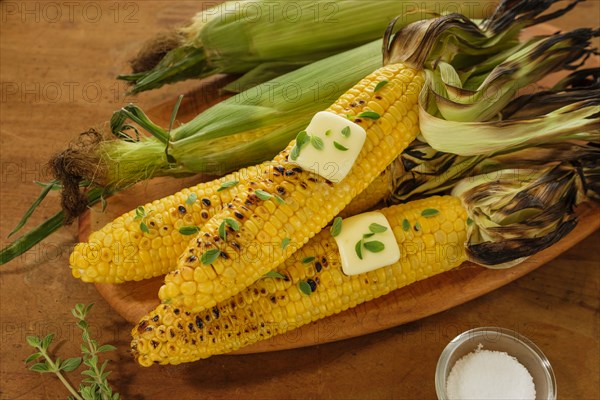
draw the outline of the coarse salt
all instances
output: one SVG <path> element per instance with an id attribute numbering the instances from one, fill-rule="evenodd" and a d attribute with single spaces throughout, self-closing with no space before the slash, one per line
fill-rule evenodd
<path id="1" fill-rule="evenodd" d="M 447 380 L 446 386 L 447 398 L 454 400 L 481 400 L 492 399 L 513 400 L 535 400 L 535 388 L 531 374 L 517 359 L 504 352 L 497 351 L 483 350 L 480 343 L 477 349 L 458 360 L 452 368 Z"/>

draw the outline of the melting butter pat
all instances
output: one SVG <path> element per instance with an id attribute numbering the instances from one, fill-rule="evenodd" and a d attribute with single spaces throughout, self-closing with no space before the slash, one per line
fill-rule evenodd
<path id="1" fill-rule="evenodd" d="M 396 263 L 400 258 L 400 250 L 394 234 L 388 221 L 382 213 L 374 211 L 357 215 L 343 220 L 341 231 L 335 238 L 339 250 L 343 272 L 347 275 L 354 275 L 363 273 Z"/>
<path id="2" fill-rule="evenodd" d="M 304 169 L 317 174 L 335 183 L 339 183 L 350 171 L 356 160 L 366 140 L 366 131 L 359 125 L 345 118 L 330 112 L 317 112 L 305 130 L 305 134 L 301 133 L 297 138 L 296 145 L 287 160 L 298 165 Z"/>

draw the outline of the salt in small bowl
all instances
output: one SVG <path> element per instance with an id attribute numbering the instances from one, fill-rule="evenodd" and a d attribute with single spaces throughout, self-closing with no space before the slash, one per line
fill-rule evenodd
<path id="1" fill-rule="evenodd" d="M 555 400 L 557 391 L 554 373 L 549 361 L 539 348 L 530 340 L 516 332 L 504 328 L 492 327 L 481 327 L 464 332 L 452 340 L 442 352 L 437 365 L 435 377 L 436 392 L 439 400 L 448 400 L 446 389 L 447 379 L 455 363 L 464 356 L 476 350 L 481 343 L 484 350 L 505 352 L 509 355 L 515 357 L 529 372 L 532 376 L 536 392 L 536 399 L 549 400 Z"/>

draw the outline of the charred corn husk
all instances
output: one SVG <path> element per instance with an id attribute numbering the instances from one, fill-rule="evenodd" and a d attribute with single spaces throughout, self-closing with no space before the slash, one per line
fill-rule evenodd
<path id="1" fill-rule="evenodd" d="M 366 141 L 349 174 L 340 182 L 336 184 L 287 162 L 273 163 L 263 168 L 260 178 L 250 183 L 247 191 L 238 194 L 229 207 L 203 226 L 197 237 L 191 241 L 179 262 L 176 270 L 168 273 L 158 295 L 162 301 L 196 310 L 208 308 L 240 291 L 277 266 L 323 227 L 361 192 L 405 149 L 418 133 L 416 112 L 418 94 L 423 86 L 423 78 L 420 71 L 400 63 L 382 67 L 361 81 L 338 100 L 327 111 L 344 116 L 351 115 L 355 122 L 363 127 L 367 133 Z M 230 240 L 224 240 L 219 230 L 229 220 L 240 227 L 236 230 L 232 224 L 227 227 Z M 362 112 L 371 111 L 378 115 L 377 119 L 358 117 Z M 381 90 L 374 92 L 375 85 L 384 80 L 388 82 Z"/>
<path id="2" fill-rule="evenodd" d="M 456 197 L 444 196 L 421 200 L 380 210 L 388 220 L 401 250 L 401 259 L 395 264 L 363 274 L 348 276 L 342 273 L 337 245 L 329 230 L 324 230 L 308 242 L 299 253 L 288 259 L 276 270 L 282 277 L 265 277 L 240 293 L 207 310 L 197 313 L 189 313 L 183 308 L 170 304 L 162 304 L 144 318 L 132 331 L 133 338 L 132 347 L 136 360 L 142 365 L 190 362 L 217 354 L 225 353 L 301 326 L 315 320 L 337 313 L 364 302 L 384 295 L 395 289 L 448 270 L 461 264 L 465 259 L 464 245 L 467 237 L 467 212 Z M 440 212 L 434 217 L 422 217 L 423 210 L 434 208 Z M 311 294 L 304 294 L 298 285 L 302 282 L 309 283 Z"/>
<path id="3" fill-rule="evenodd" d="M 219 179 L 201 184 L 185 189 L 170 196 L 148 203 L 117 218 L 98 231 L 93 232 L 87 241 L 76 245 L 70 257 L 70 264 L 73 276 L 87 282 L 120 283 L 127 281 L 135 281 L 163 275 L 176 268 L 177 260 L 189 242 L 189 237 L 197 232 L 201 226 L 225 208 L 240 191 L 246 189 L 249 182 L 259 178 L 262 170 L 268 163 L 242 169 Z M 362 193 L 343 210 L 341 215 L 348 216 L 365 211 L 384 199 L 389 193 L 390 172 L 386 170 Z"/>

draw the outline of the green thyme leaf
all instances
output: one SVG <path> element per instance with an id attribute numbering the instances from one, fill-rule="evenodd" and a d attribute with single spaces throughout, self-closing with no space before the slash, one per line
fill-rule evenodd
<path id="1" fill-rule="evenodd" d="M 228 181 L 221 184 L 221 185 L 217 191 L 217 192 L 225 190 L 225 189 L 233 187 L 240 183 L 238 182 L 240 181 L 235 180 L 231 181 Z"/>
<path id="2" fill-rule="evenodd" d="M 405 232 L 409 231 L 410 229 L 410 224 L 408 220 L 407 219 L 403 219 L 402 223 L 402 227 Z"/>
<path id="3" fill-rule="evenodd" d="M 355 250 L 357 255 L 361 260 L 363 259 L 362 248 L 363 244 L 363 240 L 362 239 L 358 241 L 355 246 Z"/>
<path id="4" fill-rule="evenodd" d="M 200 231 L 200 227 L 196 226 L 184 226 L 180 228 L 179 229 L 179 233 L 183 235 L 192 235 L 197 233 Z"/>
<path id="5" fill-rule="evenodd" d="M 105 344 L 101 346 L 97 349 L 97 352 L 105 352 L 112 351 L 116 350 L 116 347 L 112 345 L 106 344 Z"/>
<path id="6" fill-rule="evenodd" d="M 375 235 L 375 233 L 371 232 L 369 233 L 363 234 L 363 239 L 369 238 Z"/>
<path id="7" fill-rule="evenodd" d="M 295 144 L 292 149 L 290 153 L 290 159 L 294 161 L 297 159 L 300 153 L 300 150 L 297 144 Z"/>
<path id="8" fill-rule="evenodd" d="M 387 80 L 383 80 L 379 82 L 378 82 L 374 89 L 374 92 L 376 92 L 378 91 L 385 86 L 388 82 Z"/>
<path id="9" fill-rule="evenodd" d="M 137 206 L 135 213 L 136 213 L 136 217 L 135 215 L 134 220 L 139 220 L 146 216 L 144 215 L 146 214 L 143 206 L 139 206 L 138 208 Z"/>
<path id="10" fill-rule="evenodd" d="M 308 257 L 306 257 L 302 259 L 302 263 L 305 264 L 307 264 L 313 262 L 316 258 L 312 256 Z"/>
<path id="11" fill-rule="evenodd" d="M 188 197 L 185 204 L 192 205 L 196 202 L 197 198 L 197 194 L 195 193 L 191 193 Z"/>
<path id="12" fill-rule="evenodd" d="M 140 224 L 140 228 L 142 232 L 147 233 L 147 234 L 150 233 L 149 229 L 146 223 L 145 222 L 141 222 Z"/>
<path id="13" fill-rule="evenodd" d="M 280 204 L 284 204 L 286 203 L 284 199 L 278 195 L 276 195 L 274 196 L 276 201 L 278 201 L 276 202 Z"/>
<path id="14" fill-rule="evenodd" d="M 234 220 L 236 219 L 228 218 L 224 218 L 224 222 L 235 231 L 239 231 L 240 227 L 238 221 Z"/>
<path id="15" fill-rule="evenodd" d="M 64 371 L 69 372 L 73 371 L 79 367 L 82 361 L 82 358 L 78 357 L 74 357 L 76 358 L 70 358 L 66 360 L 61 364 L 60 363 L 59 369 Z"/>
<path id="16" fill-rule="evenodd" d="M 324 148 L 324 143 L 322 139 L 320 137 L 316 136 L 311 136 L 310 138 L 310 142 L 313 147 L 318 150 L 323 150 Z"/>
<path id="17" fill-rule="evenodd" d="M 300 290 L 303 294 L 307 295 L 311 295 L 312 291 L 312 289 L 309 283 L 305 281 L 300 281 L 298 284 Z"/>
<path id="18" fill-rule="evenodd" d="M 336 141 L 334 141 L 334 147 L 339 150 L 343 151 L 347 151 L 349 149 Z"/>
<path id="19" fill-rule="evenodd" d="M 428 209 L 423 210 L 421 214 L 421 216 L 428 218 L 431 217 L 438 215 L 440 213 L 439 210 L 431 208 L 426 208 Z"/>
<path id="20" fill-rule="evenodd" d="M 283 239 L 281 243 L 281 248 L 284 249 L 288 246 L 291 240 L 291 239 L 287 237 Z"/>
<path id="21" fill-rule="evenodd" d="M 383 243 L 379 241 L 371 241 L 369 242 L 365 242 L 364 245 L 365 249 L 366 249 L 371 252 L 376 253 L 383 251 L 385 247 Z"/>
<path id="22" fill-rule="evenodd" d="M 414 226 L 415 231 L 419 231 L 421 230 L 421 226 L 420 222 L 417 221 Z"/>
<path id="23" fill-rule="evenodd" d="M 473 220 L 469 217 L 468 217 L 466 222 L 468 226 L 472 225 L 473 224 Z"/>
<path id="24" fill-rule="evenodd" d="M 49 333 L 41 342 L 40 347 L 43 349 L 48 349 L 54 338 L 54 333 Z"/>
<path id="25" fill-rule="evenodd" d="M 262 200 L 268 200 L 272 198 L 274 196 L 264 190 L 258 189 L 254 191 L 256 192 L 255 193 L 258 198 Z"/>
<path id="26" fill-rule="evenodd" d="M 38 352 L 31 354 L 30 356 L 26 358 L 25 363 L 26 364 L 27 364 L 33 361 L 38 359 L 38 358 L 42 357 L 42 353 Z"/>
<path id="27" fill-rule="evenodd" d="M 380 118 L 380 115 L 377 113 L 373 111 L 364 111 L 357 116 L 360 118 L 366 118 L 374 120 L 376 120 Z"/>
<path id="28" fill-rule="evenodd" d="M 298 146 L 299 150 L 307 144 L 311 139 L 307 133 L 306 131 L 302 131 L 298 133 L 296 139 L 296 145 Z"/>
<path id="29" fill-rule="evenodd" d="M 32 366 L 29 368 L 30 370 L 35 372 L 44 373 L 51 372 L 50 369 L 50 368 L 47 362 L 43 362 L 41 363 L 37 363 Z"/>
<path id="30" fill-rule="evenodd" d="M 202 264 L 207 265 L 211 264 L 220 256 L 221 252 L 219 249 L 208 249 L 203 255 L 202 253 L 201 260 Z"/>
<path id="31" fill-rule="evenodd" d="M 341 232 L 342 228 L 342 218 L 340 217 L 336 217 L 333 222 L 332 227 L 331 225 L 330 232 L 333 237 L 334 237 L 338 236 Z"/>
<path id="32" fill-rule="evenodd" d="M 218 233 L 220 238 L 224 241 L 226 241 L 227 232 L 226 229 L 226 222 L 224 221 L 223 220 L 219 226 L 218 231 Z"/>
<path id="33" fill-rule="evenodd" d="M 274 271 L 269 271 L 263 276 L 267 278 L 282 279 L 286 279 L 286 277 L 282 274 L 278 272 Z"/>
<path id="34" fill-rule="evenodd" d="M 35 336 L 27 336 L 26 339 L 27 343 L 32 347 L 37 347 L 40 345 L 41 341 L 39 337 Z"/>
<path id="35" fill-rule="evenodd" d="M 341 131 L 341 134 L 345 137 L 349 137 L 351 133 L 351 130 L 349 126 L 345 126 Z"/>
<path id="36" fill-rule="evenodd" d="M 377 223 L 373 223 L 369 225 L 369 228 L 370 232 L 375 233 L 382 233 L 386 231 L 387 231 L 387 227 L 384 226 Z"/>
<path id="37" fill-rule="evenodd" d="M 332 134 L 332 130 L 330 129 L 329 129 L 325 132 L 325 136 L 330 136 Z"/>

